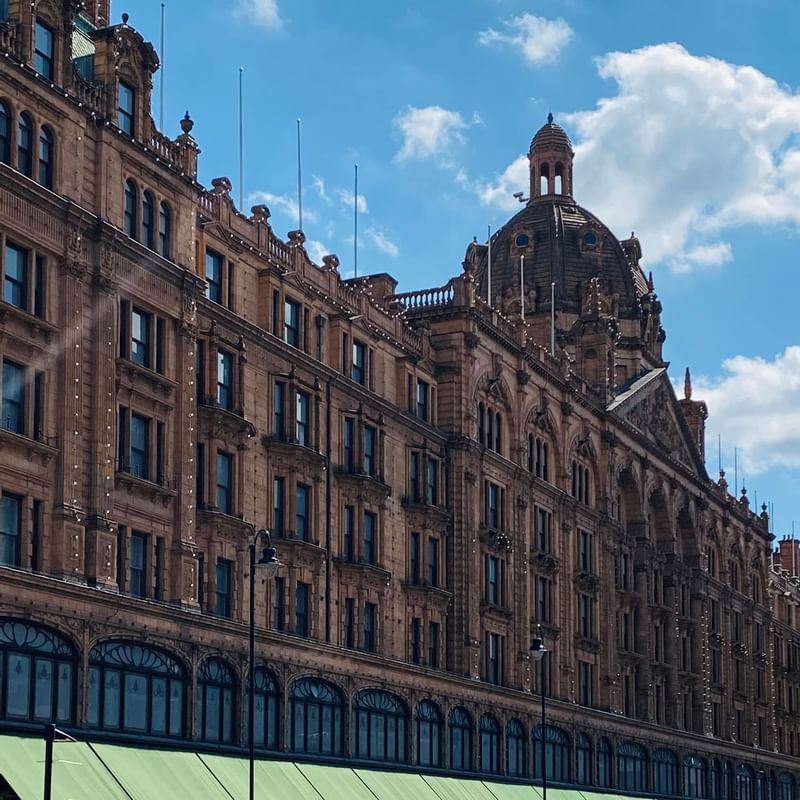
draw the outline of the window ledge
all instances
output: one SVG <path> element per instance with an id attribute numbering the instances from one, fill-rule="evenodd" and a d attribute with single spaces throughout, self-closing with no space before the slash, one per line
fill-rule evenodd
<path id="1" fill-rule="evenodd" d="M 115 475 L 116 485 L 125 488 L 132 495 L 147 498 L 154 502 L 159 500 L 166 506 L 173 498 L 177 497 L 177 482 L 173 480 L 166 480 L 162 483 L 153 482 L 136 476 L 131 473 L 118 470 Z"/>
<path id="2" fill-rule="evenodd" d="M 560 570 L 560 562 L 558 558 L 550 553 L 541 551 L 531 553 L 530 564 L 536 567 L 540 574 L 550 576 L 555 575 Z"/>
<path id="3" fill-rule="evenodd" d="M 576 634 L 574 639 L 576 646 L 586 652 L 599 653 L 601 649 L 600 641 L 592 637 L 586 637 L 579 634 Z"/>
<path id="4" fill-rule="evenodd" d="M 140 384 L 139 378 L 143 378 L 149 382 L 150 389 L 156 394 L 160 394 L 165 400 L 173 399 L 177 384 L 163 375 L 150 368 L 138 364 L 126 358 L 118 357 L 116 361 L 118 376 L 125 379 L 135 390 Z"/>
<path id="5" fill-rule="evenodd" d="M 480 608 L 481 614 L 499 621 L 510 621 L 513 615 L 513 611 L 508 607 L 481 601 Z"/>
<path id="6" fill-rule="evenodd" d="M 365 484 L 377 490 L 387 496 L 391 495 L 391 487 L 384 481 L 382 476 L 372 476 L 354 469 L 351 470 L 341 464 L 334 467 L 334 474 L 339 480 L 353 482 L 359 484 Z"/>
<path id="7" fill-rule="evenodd" d="M 237 449 L 242 450 L 248 449 L 247 441 L 255 437 L 256 433 L 255 425 L 244 417 L 242 413 L 224 408 L 206 400 L 198 404 L 201 420 L 207 421 L 210 425 L 210 436 L 224 441 L 231 438 L 237 439 Z"/>
<path id="8" fill-rule="evenodd" d="M 409 495 L 403 495 L 401 498 L 401 505 L 410 510 L 416 511 L 436 516 L 446 520 L 451 518 L 450 512 L 444 507 L 440 505 L 428 503 L 427 500 L 420 498 L 415 498 Z"/>
<path id="9" fill-rule="evenodd" d="M 510 553 L 513 549 L 513 543 L 510 534 L 504 531 L 490 527 L 482 526 L 479 530 L 481 543 L 493 550 L 497 551 Z"/>
<path id="10" fill-rule="evenodd" d="M 21 453 L 30 459 L 37 458 L 43 466 L 47 466 L 54 457 L 58 454 L 57 437 L 42 437 L 54 443 L 50 444 L 0 427 L 0 451 L 6 449 Z"/>
<path id="11" fill-rule="evenodd" d="M 19 331 L 14 331 L 11 327 L 12 322 L 22 323 L 28 336 L 34 339 L 41 339 L 45 345 L 51 344 L 60 334 L 59 328 L 43 319 L 10 303 L 0 300 L 0 332 L 7 335 L 19 336 Z"/>
<path id="12" fill-rule="evenodd" d="M 296 457 L 306 457 L 312 460 L 324 463 L 326 457 L 316 449 L 300 443 L 294 439 L 286 437 L 282 437 L 272 434 L 263 434 L 261 437 L 261 444 L 267 449 L 274 449 L 289 453 Z"/>
<path id="13" fill-rule="evenodd" d="M 346 582 L 351 582 L 368 586 L 384 593 L 388 592 L 391 580 L 391 573 L 377 565 L 361 561 L 348 561 L 341 559 L 334 559 L 338 567 L 341 578 Z"/>
<path id="14" fill-rule="evenodd" d="M 209 505 L 204 507 L 198 507 L 198 520 L 201 525 L 211 523 L 218 527 L 224 532 L 240 535 L 243 529 L 251 533 L 254 527 L 249 523 L 244 521 L 243 515 L 225 513 L 214 506 Z"/>
<path id="15" fill-rule="evenodd" d="M 304 566 L 314 570 L 322 567 L 325 563 L 326 551 L 314 542 L 295 538 L 293 531 L 287 530 L 281 535 L 271 533 L 272 545 L 276 548 L 278 557 L 282 563 L 289 563 L 293 566 Z"/>

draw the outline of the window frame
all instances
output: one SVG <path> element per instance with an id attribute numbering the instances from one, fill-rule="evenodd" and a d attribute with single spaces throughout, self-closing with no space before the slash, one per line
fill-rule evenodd
<path id="1" fill-rule="evenodd" d="M 120 80 L 118 84 L 117 113 L 117 127 L 125 134 L 133 139 L 136 135 L 136 115 L 137 95 L 136 88 L 126 81 Z M 129 108 L 127 103 L 123 106 L 123 100 L 130 98 Z"/>

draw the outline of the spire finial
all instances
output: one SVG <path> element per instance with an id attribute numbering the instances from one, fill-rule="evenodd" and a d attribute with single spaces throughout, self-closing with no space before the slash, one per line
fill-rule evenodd
<path id="1" fill-rule="evenodd" d="M 691 368 L 687 367 L 685 372 L 684 391 L 684 395 L 686 400 L 691 400 L 692 396 L 692 389 L 690 369 Z"/>
<path id="2" fill-rule="evenodd" d="M 554 118 L 552 112 L 549 112 L 548 115 L 547 120 L 548 124 L 551 124 L 552 126 Z"/>

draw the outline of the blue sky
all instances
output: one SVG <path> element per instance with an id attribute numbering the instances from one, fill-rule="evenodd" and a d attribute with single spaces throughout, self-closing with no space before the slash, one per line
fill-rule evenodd
<path id="1" fill-rule="evenodd" d="M 459 271 L 467 243 L 502 224 L 516 208 L 512 193 L 525 187 L 524 151 L 550 109 L 576 143 L 575 196 L 622 237 L 636 231 L 665 310 L 666 354 L 678 383 L 687 364 L 694 374 L 695 396 L 710 403 L 708 472 L 717 474 L 716 434 L 723 438 L 723 458 L 733 485 L 733 447 L 739 447 L 739 481 L 745 473 L 750 496 L 775 503 L 776 534 L 787 532 L 795 515 L 800 520 L 800 344 L 796 308 L 800 290 L 798 259 L 800 208 L 800 98 L 794 85 L 800 8 L 795 0 L 540 0 L 434 0 L 394 3 L 371 0 L 227 0 L 166 0 L 166 133 L 177 135 L 179 118 L 189 108 L 201 149 L 201 181 L 227 174 L 238 198 L 238 67 L 245 67 L 245 207 L 266 201 L 280 236 L 296 227 L 296 119 L 302 117 L 304 224 L 311 254 L 338 253 L 344 275 L 352 268 L 353 164 L 359 163 L 359 273 L 390 271 L 405 289 L 442 284 Z M 112 20 L 129 10 L 132 24 L 158 47 L 161 0 L 138 0 L 135 10 L 116 0 Z M 159 77 L 154 97 L 157 117 Z"/>

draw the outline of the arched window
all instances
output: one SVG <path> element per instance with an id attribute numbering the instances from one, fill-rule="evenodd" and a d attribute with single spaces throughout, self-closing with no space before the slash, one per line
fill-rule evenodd
<path id="1" fill-rule="evenodd" d="M 208 742 L 233 743 L 235 738 L 236 704 L 236 679 L 228 664 L 217 658 L 207 658 L 201 665 L 198 676 L 198 683 L 195 698 L 195 737 Z"/>
<path id="2" fill-rule="evenodd" d="M 572 472 L 571 493 L 578 501 L 587 505 L 591 505 L 591 482 L 590 471 L 588 467 L 577 460 L 572 459 Z"/>
<path id="3" fill-rule="evenodd" d="M 468 712 L 460 706 L 450 711 L 449 720 L 450 760 L 450 769 L 470 771 L 472 767 L 472 719 Z"/>
<path id="4" fill-rule="evenodd" d="M 751 593 L 754 603 L 759 604 L 761 603 L 761 579 L 759 574 L 753 572 L 751 582 Z"/>
<path id="5" fill-rule="evenodd" d="M 478 439 L 483 446 L 500 454 L 503 449 L 503 421 L 501 413 L 483 402 L 478 402 Z"/>
<path id="6" fill-rule="evenodd" d="M 706 550 L 707 570 L 710 577 L 714 578 L 718 578 L 718 566 L 716 550 L 713 545 L 709 545 Z"/>
<path id="7" fill-rule="evenodd" d="M 436 767 L 441 767 L 441 748 L 442 716 L 438 706 L 430 700 L 423 700 L 418 703 L 416 711 L 417 739 L 417 764 L 421 766 Z"/>
<path id="8" fill-rule="evenodd" d="M 293 753 L 343 756 L 343 734 L 344 702 L 339 691 L 327 682 L 312 678 L 304 678 L 294 682 L 290 692 L 291 749 Z"/>
<path id="9" fill-rule="evenodd" d="M 54 161 L 54 143 L 53 136 L 49 128 L 44 126 L 40 129 L 39 140 L 39 166 L 38 179 L 40 184 L 48 189 L 53 189 Z"/>
<path id="10" fill-rule="evenodd" d="M 653 753 L 653 784 L 655 794 L 672 795 L 677 793 L 678 773 L 678 761 L 676 755 L 671 750 L 659 749 Z"/>
<path id="11" fill-rule="evenodd" d="M 729 564 L 729 584 L 731 589 L 735 591 L 740 591 L 741 584 L 741 580 L 739 564 L 736 558 L 731 558 Z"/>
<path id="12" fill-rule="evenodd" d="M 692 754 L 684 757 L 683 762 L 683 793 L 686 798 L 708 798 L 708 765 L 706 760 L 696 755 Z"/>
<path id="13" fill-rule="evenodd" d="M 4 101 L 0 101 L 0 161 L 6 164 L 10 164 L 11 156 L 11 116 L 8 105 Z"/>
<path id="14" fill-rule="evenodd" d="M 155 202 L 153 196 L 149 191 L 144 191 L 142 198 L 142 240 L 146 247 L 152 250 L 155 250 Z"/>
<path id="15" fill-rule="evenodd" d="M 479 726 L 480 736 L 480 768 L 482 772 L 496 774 L 500 773 L 500 742 L 501 728 L 495 716 L 491 714 L 482 714 Z"/>
<path id="16" fill-rule="evenodd" d="M 407 759 L 406 753 L 408 709 L 400 698 L 393 694 L 379 690 L 371 689 L 359 692 L 353 702 L 354 721 L 353 726 L 354 753 L 358 758 L 376 761 L 399 763 L 405 763 Z"/>
<path id="17" fill-rule="evenodd" d="M 486 414 L 484 404 L 479 401 L 478 408 L 478 439 L 481 444 L 485 444 L 486 438 Z"/>
<path id="18" fill-rule="evenodd" d="M 166 202 L 161 202 L 159 208 L 159 223 L 158 246 L 158 251 L 161 256 L 167 259 L 171 258 L 171 235 L 172 219 L 170 209 Z"/>
<path id="19" fill-rule="evenodd" d="M 771 793 L 771 786 L 769 778 L 765 770 L 761 769 L 756 773 L 755 780 L 755 794 L 756 800 L 772 800 Z"/>
<path id="20" fill-rule="evenodd" d="M 737 800 L 754 800 L 754 773 L 752 768 L 748 765 L 742 763 L 737 767 L 736 774 L 736 794 Z"/>
<path id="21" fill-rule="evenodd" d="M 47 629 L 26 622 L 0 618 L 0 719 L 47 723 L 74 724 L 74 682 L 76 658 L 72 647 L 57 634 Z"/>
<path id="22" fill-rule="evenodd" d="M 184 737 L 184 706 L 187 683 L 184 669 L 171 655 L 151 647 L 133 642 L 109 641 L 95 646 L 90 653 L 88 704 L 88 726 L 104 730 L 151 734 L 159 736 Z"/>
<path id="23" fill-rule="evenodd" d="M 726 797 L 723 791 L 722 768 L 722 764 L 719 759 L 711 759 L 708 774 L 708 796 L 714 800 L 721 800 Z"/>
<path id="24" fill-rule="evenodd" d="M 795 789 L 795 779 L 789 772 L 783 772 L 778 775 L 776 786 L 776 796 L 773 800 L 796 800 Z"/>
<path id="25" fill-rule="evenodd" d="M 647 790 L 647 755 L 644 747 L 631 741 L 627 741 L 620 744 L 617 751 L 617 767 L 618 775 L 617 784 L 619 789 L 642 792 Z"/>
<path id="26" fill-rule="evenodd" d="M 509 776 L 516 777 L 524 777 L 526 773 L 526 735 L 524 727 L 520 721 L 514 719 L 508 722 L 506 730 L 506 771 Z"/>
<path id="27" fill-rule="evenodd" d="M 257 667 L 255 673 L 254 733 L 255 746 L 270 750 L 280 750 L 280 688 L 276 678 L 272 672 L 262 667 Z"/>
<path id="28" fill-rule="evenodd" d="M 124 231 L 130 238 L 138 239 L 138 216 L 137 212 L 138 200 L 138 194 L 136 186 L 132 180 L 127 180 L 125 184 L 124 203 Z"/>
<path id="29" fill-rule="evenodd" d="M 592 784 L 592 745 L 591 740 L 588 735 L 581 733 L 576 736 L 576 782 L 580 785 L 588 786 Z"/>
<path id="30" fill-rule="evenodd" d="M 546 776 L 548 780 L 565 783 L 570 781 L 570 762 L 571 758 L 569 737 L 562 729 L 547 724 L 544 737 Z M 534 777 L 541 778 L 542 725 L 535 727 L 533 734 L 534 740 Z"/>
<path id="31" fill-rule="evenodd" d="M 545 481 L 549 481 L 549 445 L 544 439 L 531 433 L 528 437 L 528 471 L 532 473 L 537 477 Z"/>
<path id="32" fill-rule="evenodd" d="M 722 790 L 720 797 L 724 800 L 734 800 L 735 784 L 736 784 L 733 766 L 731 762 L 725 762 L 722 771 Z"/>
<path id="33" fill-rule="evenodd" d="M 33 126 L 28 116 L 24 113 L 19 115 L 18 126 L 18 142 L 17 167 L 20 172 L 28 177 L 32 177 L 33 161 L 33 154 L 32 150 L 33 140 Z"/>
<path id="34" fill-rule="evenodd" d="M 550 171 L 548 163 L 543 163 L 540 168 L 539 189 L 541 195 L 545 195 L 549 194 L 549 181 Z"/>
<path id="35" fill-rule="evenodd" d="M 613 784 L 612 755 L 612 748 L 609 741 L 606 737 L 602 737 L 598 740 L 597 749 L 597 786 L 604 788 L 610 788 Z"/>

